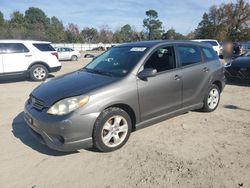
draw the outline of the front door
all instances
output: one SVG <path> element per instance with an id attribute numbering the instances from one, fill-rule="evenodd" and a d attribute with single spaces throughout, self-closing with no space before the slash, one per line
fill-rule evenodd
<path id="1" fill-rule="evenodd" d="M 59 59 L 62 60 L 69 60 L 70 58 L 70 53 L 68 48 L 60 48 L 59 55 Z"/>
<path id="2" fill-rule="evenodd" d="M 154 77 L 150 77 L 145 80 L 138 79 L 137 83 L 138 87 L 139 99 L 141 118 L 141 122 L 164 114 L 169 113 L 178 109 L 181 108 L 182 100 L 182 85 L 181 72 L 178 68 L 176 62 L 175 54 L 173 46 L 167 46 L 165 47 L 161 47 L 155 50 L 145 63 L 143 68 L 151 68 L 157 70 L 157 75 Z"/>

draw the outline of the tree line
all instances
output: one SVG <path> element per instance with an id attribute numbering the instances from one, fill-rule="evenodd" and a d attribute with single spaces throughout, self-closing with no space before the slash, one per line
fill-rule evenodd
<path id="1" fill-rule="evenodd" d="M 162 39 L 167 40 L 177 40 L 198 38 L 203 39 L 207 38 L 216 39 L 220 41 L 228 40 L 239 41 L 246 41 L 250 40 L 250 4 L 244 0 L 237 0 L 236 3 L 232 3 L 222 4 L 218 6 L 215 5 L 210 8 L 209 11 L 204 13 L 202 19 L 195 30 L 186 35 L 176 32 L 174 28 L 172 28 L 166 31 L 163 28 L 163 22 L 159 20 L 157 11 L 153 10 L 149 10 L 145 12 L 145 18 L 142 22 L 144 30 L 138 31 L 128 23 L 114 31 L 108 25 L 104 25 L 99 28 L 85 27 L 81 29 L 75 23 L 70 23 L 64 27 L 63 23 L 55 16 L 49 18 L 41 9 L 34 7 L 30 7 L 24 14 L 18 11 L 13 12 L 9 20 L 5 20 L 1 10 L 0 13 L 0 39 L 22 39 L 47 40 L 56 43 L 106 43 L 119 43 L 146 40 L 158 40 Z"/>

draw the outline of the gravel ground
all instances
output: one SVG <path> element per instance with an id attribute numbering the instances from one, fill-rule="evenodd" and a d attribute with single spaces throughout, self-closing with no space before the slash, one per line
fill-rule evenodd
<path id="1" fill-rule="evenodd" d="M 29 94 L 39 83 L 22 80 L 17 81 L 8 81 L 0 84 L 0 155 L 0 187 L 34 187 L 38 188 L 51 187 L 167 187 L 223 187 L 227 188 L 234 187 L 250 187 L 250 87 L 246 85 L 233 84 L 227 85 L 222 95 L 220 106 L 212 113 L 190 112 L 133 133 L 128 142 L 122 149 L 109 153 L 100 153 L 93 150 L 83 150 L 73 153 L 64 153 L 53 151 L 35 141 L 28 133 L 23 118 L 23 105 Z M 76 70 L 85 65 L 88 60 L 84 59 L 77 62 L 63 62 L 63 69 L 54 75 L 59 75 Z"/>

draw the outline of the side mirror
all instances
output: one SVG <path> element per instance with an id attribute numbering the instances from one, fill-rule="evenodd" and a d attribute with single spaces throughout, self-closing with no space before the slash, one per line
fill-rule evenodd
<path id="1" fill-rule="evenodd" d="M 143 70 L 138 74 L 138 77 L 141 79 L 145 79 L 149 77 L 155 77 L 157 73 L 157 70 L 155 69 L 149 68 L 147 68 Z"/>
<path id="2" fill-rule="evenodd" d="M 224 56 L 223 55 L 219 55 L 220 60 L 221 59 L 224 59 Z"/>

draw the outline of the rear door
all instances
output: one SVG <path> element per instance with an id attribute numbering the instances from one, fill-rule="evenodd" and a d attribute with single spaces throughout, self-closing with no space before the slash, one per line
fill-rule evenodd
<path id="1" fill-rule="evenodd" d="M 17 72 L 26 71 L 33 59 L 32 60 L 32 55 L 28 48 L 23 44 L 21 43 L 4 43 L 3 47 L 2 60 L 3 68 L 5 73 L 13 72 Z"/>
<path id="2" fill-rule="evenodd" d="M 201 51 L 199 47 L 195 45 L 183 44 L 184 45 L 180 44 L 176 46 L 176 47 L 178 54 L 178 60 L 182 70 L 183 95 L 182 98 L 183 103 L 183 107 L 191 106 L 202 102 L 204 97 L 204 92 L 206 92 L 209 85 L 209 75 L 210 70 L 207 64 L 203 62 Z"/>
<path id="3" fill-rule="evenodd" d="M 157 75 L 154 77 L 150 77 L 145 80 L 138 79 L 137 82 L 139 97 L 141 120 L 143 121 L 165 114 L 169 113 L 178 109 L 181 107 L 182 85 L 181 72 L 178 68 L 176 62 L 175 54 L 173 46 L 167 46 L 165 47 L 161 47 L 157 49 L 152 55 L 150 55 L 143 68 L 149 68 L 157 70 Z"/>

